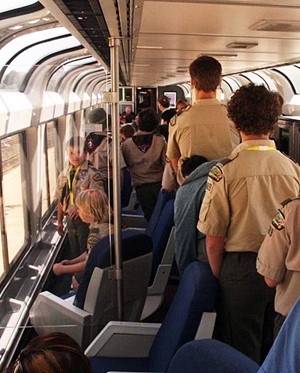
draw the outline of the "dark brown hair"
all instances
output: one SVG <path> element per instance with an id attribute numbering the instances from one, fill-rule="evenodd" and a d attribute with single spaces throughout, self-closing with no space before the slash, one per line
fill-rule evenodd
<path id="1" fill-rule="evenodd" d="M 153 109 L 149 108 L 142 111 L 139 114 L 138 128 L 143 131 L 147 132 L 151 132 L 155 130 L 158 127 L 159 123 L 159 117 L 155 111 Z"/>
<path id="2" fill-rule="evenodd" d="M 266 134 L 273 130 L 275 125 L 282 110 L 282 97 L 276 92 L 269 91 L 265 86 L 252 84 L 245 86 L 243 86 L 236 91 L 228 103 L 227 109 L 228 111 L 228 116 L 234 123 L 237 129 L 238 130 L 243 132 L 248 135 L 251 134 Z"/>
<path id="3" fill-rule="evenodd" d="M 217 88 L 221 81 L 222 67 L 220 63 L 215 58 L 208 56 L 201 56 L 194 60 L 191 64 L 189 68 L 189 72 L 197 90 L 201 90 L 207 92 L 216 91 Z"/>
<path id="4" fill-rule="evenodd" d="M 5 373 L 11 373 L 15 371 L 18 373 L 75 373 L 92 373 L 92 368 L 89 360 L 82 352 L 79 345 L 69 336 L 63 333 L 57 332 L 34 337 L 21 352 L 14 365 L 9 368 Z"/>

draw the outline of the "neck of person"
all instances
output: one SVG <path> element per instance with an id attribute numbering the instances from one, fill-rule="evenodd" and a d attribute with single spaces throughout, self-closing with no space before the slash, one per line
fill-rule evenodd
<path id="1" fill-rule="evenodd" d="M 270 133 L 264 134 L 245 134 L 244 132 L 240 131 L 240 135 L 241 135 L 242 142 L 253 140 L 269 140 L 270 138 Z"/>
<path id="2" fill-rule="evenodd" d="M 209 99 L 216 98 L 216 91 L 212 91 L 206 92 L 202 90 L 196 90 L 196 99 L 198 100 L 205 99 Z"/>

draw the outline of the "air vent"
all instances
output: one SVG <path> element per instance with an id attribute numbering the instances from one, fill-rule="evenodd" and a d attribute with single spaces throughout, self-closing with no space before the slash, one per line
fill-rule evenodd
<path id="1" fill-rule="evenodd" d="M 251 26 L 250 27 L 251 30 L 262 31 L 283 32 L 300 32 L 300 21 L 292 21 L 272 20 L 266 20 L 264 19 L 260 21 Z"/>
<path id="2" fill-rule="evenodd" d="M 229 49 L 249 49 L 254 47 L 258 45 L 258 43 L 254 42 L 233 42 L 225 46 Z"/>

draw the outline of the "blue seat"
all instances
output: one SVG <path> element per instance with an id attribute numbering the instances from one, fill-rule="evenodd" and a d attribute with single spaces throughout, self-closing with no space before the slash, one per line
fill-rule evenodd
<path id="1" fill-rule="evenodd" d="M 131 178 L 130 173 L 127 167 L 123 168 L 123 186 L 121 194 L 121 204 L 122 208 L 126 208 L 129 204 L 133 188 L 132 187 L 131 182 Z"/>
<path id="2" fill-rule="evenodd" d="M 94 247 L 89 256 L 84 273 L 75 297 L 62 299 L 47 291 L 39 294 L 30 312 L 31 321 L 38 334 L 59 331 L 66 333 L 73 337 L 84 349 L 91 341 L 110 320 L 118 320 L 118 305 L 116 287 L 116 282 L 113 275 L 114 255 L 114 236 L 107 236 L 100 240 Z M 124 321 L 139 321 L 146 298 L 152 263 L 152 240 L 145 234 L 130 230 L 122 232 L 123 285 L 124 303 Z"/>
<path id="3" fill-rule="evenodd" d="M 151 274 L 147 296 L 143 312 L 141 318 L 143 321 L 157 310 L 163 302 L 165 290 L 170 274 L 174 260 L 175 247 L 174 236 L 174 210 L 175 194 L 174 192 L 170 193 L 165 191 L 161 191 L 158 196 L 157 202 L 150 220 L 145 231 L 145 233 L 151 237 L 153 244 L 153 258 Z"/>
<path id="4" fill-rule="evenodd" d="M 174 212 L 175 192 L 170 193 L 165 191 L 160 191 L 155 208 L 153 212 L 150 220 L 145 231 L 145 233 L 151 237 L 153 244 L 153 257 L 151 277 L 150 281 L 150 285 L 152 284 L 163 256 L 166 247 L 171 233 L 172 228 L 174 225 Z"/>
<path id="5" fill-rule="evenodd" d="M 192 373 L 202 371 L 206 373 L 241 373 L 245 372 L 250 373 L 254 372 L 263 373 L 290 373 L 299 371 L 300 363 L 300 297 L 286 319 L 266 358 L 261 366 L 229 345 L 216 340 L 210 339 L 199 340 L 188 343 L 179 349 L 172 360 L 167 373 L 177 373 L 185 371 Z"/>
<path id="6" fill-rule="evenodd" d="M 260 366 L 255 362 L 238 351 L 219 341 L 210 339 L 204 339 L 202 340 L 196 340 L 189 342 L 184 345 L 177 351 L 172 360 L 167 373 L 183 373 L 181 372 L 196 373 L 202 372 L 209 373 L 256 373 Z"/>
<path id="7" fill-rule="evenodd" d="M 124 357 L 99 357 L 98 347 L 101 343 L 101 334 L 95 339 L 86 351 L 87 356 L 95 356 L 90 359 L 95 373 L 105 373 L 109 371 L 156 372 L 166 372 L 170 362 L 176 351 L 184 344 L 189 341 L 194 339 L 203 313 L 212 311 L 215 303 L 217 292 L 217 282 L 210 269 L 209 264 L 202 262 L 194 262 L 189 265 L 184 273 L 172 303 L 163 322 L 158 331 L 155 337 L 149 353 L 146 357 L 130 357 L 125 353 Z M 143 336 L 138 336 L 135 345 L 141 347 L 144 341 Z M 137 328 L 148 324 L 138 323 Z M 116 330 L 116 335 L 121 336 L 120 331 Z M 125 335 L 130 336 L 128 329 Z M 125 338 L 126 344 L 128 339 Z"/>

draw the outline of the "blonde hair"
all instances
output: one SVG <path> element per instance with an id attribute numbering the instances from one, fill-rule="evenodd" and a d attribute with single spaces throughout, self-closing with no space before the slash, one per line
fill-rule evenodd
<path id="1" fill-rule="evenodd" d="M 112 215 L 112 211 L 110 206 L 108 200 L 106 193 L 101 190 L 92 189 L 88 189 L 80 192 L 77 196 L 75 202 L 77 207 L 83 211 L 86 214 L 93 217 L 95 222 L 100 223 L 105 223 L 109 222 L 110 218 Z"/>

